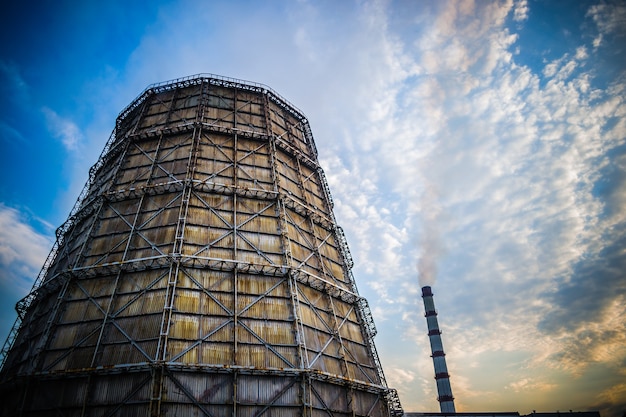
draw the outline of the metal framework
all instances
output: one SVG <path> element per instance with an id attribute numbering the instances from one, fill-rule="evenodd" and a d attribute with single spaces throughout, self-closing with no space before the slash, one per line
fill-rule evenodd
<path id="1" fill-rule="evenodd" d="M 57 239 L 29 295 L 17 304 L 18 318 L 0 354 L 0 414 L 20 416 L 163 416 L 186 415 L 221 416 L 401 416 L 402 412 L 396 391 L 387 387 L 373 341 L 376 331 L 367 302 L 359 295 L 351 271 L 353 263 L 342 229 L 336 224 L 328 185 L 319 163 L 310 127 L 303 113 L 265 85 L 203 74 L 150 86 L 118 115 L 116 126 L 67 221 L 57 231 Z"/>

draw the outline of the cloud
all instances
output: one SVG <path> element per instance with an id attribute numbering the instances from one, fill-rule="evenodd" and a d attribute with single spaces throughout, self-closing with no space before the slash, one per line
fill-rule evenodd
<path id="1" fill-rule="evenodd" d="M 516 22 L 520 22 L 524 21 L 528 19 L 529 8 L 527 0 L 518 0 L 515 4 L 514 9 L 514 13 L 513 18 Z"/>
<path id="2" fill-rule="evenodd" d="M 523 378 L 519 380 L 509 383 L 506 388 L 512 390 L 517 393 L 524 391 L 539 391 L 543 392 L 552 391 L 558 386 L 552 383 L 547 383 L 539 381 L 536 381 L 530 378 Z"/>
<path id="3" fill-rule="evenodd" d="M 606 409 L 610 415 L 618 416 L 623 413 L 626 406 L 626 383 L 619 383 L 601 392 L 597 397 L 597 401 L 594 405 L 599 409 Z"/>
<path id="4" fill-rule="evenodd" d="M 610 2 L 590 6 L 586 16 L 591 17 L 596 24 L 601 35 L 609 35 L 613 34 L 621 37 L 626 35 L 626 6 L 620 2 Z"/>
<path id="5" fill-rule="evenodd" d="M 61 141 L 66 150 L 73 152 L 77 151 L 81 145 L 83 140 L 82 132 L 76 124 L 70 120 L 61 117 L 53 110 L 47 107 L 43 107 L 42 112 L 45 117 L 48 129 L 53 136 Z"/>
<path id="6" fill-rule="evenodd" d="M 24 296 L 30 291 L 33 282 L 45 260 L 52 245 L 52 238 L 48 235 L 42 234 L 33 229 L 24 219 L 24 215 L 17 210 L 0 203 L 0 285 L 6 289 L 11 288 L 11 292 L 15 295 Z"/>
<path id="7" fill-rule="evenodd" d="M 21 132 L 1 120 L 0 121 L 0 139 L 6 142 L 21 142 L 23 143 L 27 141 L 23 136 Z"/>
<path id="8" fill-rule="evenodd" d="M 409 370 L 391 367 L 386 370 L 386 378 L 390 386 L 397 387 L 403 386 L 405 384 L 414 380 L 415 378 L 415 374 Z"/>
<path id="9" fill-rule="evenodd" d="M 29 92 L 29 87 L 22 76 L 19 67 L 15 62 L 3 60 L 0 60 L 0 86 L 2 93 L 7 95 L 9 99 L 21 103 L 27 99 Z"/>
<path id="10" fill-rule="evenodd" d="M 5 104 L 10 107 L 16 106 L 19 108 L 25 107 L 29 96 L 29 87 L 22 77 L 18 65 L 13 62 L 0 59 L 0 105 L 4 106 Z M 16 122 L 9 115 L 10 111 L 5 111 L 0 120 L 0 140 L 7 142 L 16 142 L 25 143 L 26 140 L 21 132 L 15 128 Z"/>
<path id="11" fill-rule="evenodd" d="M 598 32 L 593 40 L 592 44 L 595 49 L 599 48 L 602 44 L 606 43 L 606 38 L 613 36 L 620 38 L 626 37 L 626 7 L 623 3 L 617 2 L 609 2 L 591 6 L 587 12 L 587 16 L 592 18 L 597 27 Z"/>
<path id="12" fill-rule="evenodd" d="M 560 286 L 552 293 L 550 299 L 553 304 L 551 311 L 539 322 L 539 327 L 553 342 L 547 362 L 579 374 L 593 363 L 612 363 L 617 361 L 626 360 L 626 313 L 623 308 L 626 301 L 626 256 L 623 249 L 626 241 L 623 226 L 620 233 L 622 237 L 607 245 L 591 259 L 582 260 L 577 266 L 568 283 Z"/>

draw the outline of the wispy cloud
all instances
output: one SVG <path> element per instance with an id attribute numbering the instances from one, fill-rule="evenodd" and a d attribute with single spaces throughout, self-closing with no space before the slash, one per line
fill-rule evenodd
<path id="1" fill-rule="evenodd" d="M 23 296 L 28 293 L 52 245 L 52 237 L 38 232 L 24 220 L 24 216 L 17 210 L 0 203 L 0 285 L 5 289 L 11 288 L 12 293 Z"/>
<path id="2" fill-rule="evenodd" d="M 540 391 L 545 392 L 554 390 L 556 388 L 556 384 L 550 383 L 546 383 L 541 381 L 537 381 L 530 378 L 522 378 L 522 379 L 509 383 L 506 388 L 512 390 L 517 393 L 524 391 Z"/>
<path id="3" fill-rule="evenodd" d="M 28 99 L 29 95 L 29 88 L 27 84 L 24 80 L 17 65 L 13 62 L 0 59 L 0 104 L 6 103 L 10 106 L 24 106 Z M 0 116 L 0 141 L 11 142 L 17 141 L 24 143 L 25 139 L 20 131 L 16 127 L 15 121 L 8 120 L 6 113 Z"/>
<path id="4" fill-rule="evenodd" d="M 22 142 L 22 143 L 26 141 L 21 132 L 5 122 L 0 119 L 0 140 L 7 142 Z"/>
<path id="5" fill-rule="evenodd" d="M 0 59 L 0 88 L 5 91 L 1 91 L 8 96 L 7 98 L 11 100 L 21 102 L 28 96 L 29 89 L 28 85 L 23 78 L 19 68 L 15 62 L 3 60 Z"/>
<path id="6" fill-rule="evenodd" d="M 529 11 L 529 8 L 527 0 L 516 0 L 514 8 L 513 17 L 515 21 L 520 22 L 527 20 Z"/>
<path id="7" fill-rule="evenodd" d="M 626 6 L 620 2 L 609 2 L 591 6 L 587 12 L 587 16 L 590 16 L 596 24 L 598 28 L 598 33 L 593 41 L 593 46 L 597 48 L 600 46 L 605 36 L 615 35 L 623 38 L 626 34 Z"/>
<path id="8" fill-rule="evenodd" d="M 608 410 L 611 415 L 615 415 L 617 416 L 624 412 L 623 404 L 626 397 L 626 383 L 621 383 L 614 385 L 600 393 L 597 397 L 597 401 L 595 405 L 599 408 Z M 626 377 L 625 373 L 623 377 Z"/>
<path id="9" fill-rule="evenodd" d="M 42 111 L 45 117 L 48 129 L 53 136 L 61 141 L 66 150 L 74 152 L 78 150 L 83 140 L 82 132 L 76 124 L 70 120 L 60 116 L 53 110 L 47 107 L 43 107 Z"/>
<path id="10" fill-rule="evenodd" d="M 588 14 L 592 17 L 598 26 L 599 32 L 606 34 L 616 34 L 620 36 L 626 36 L 626 6 L 620 2 L 609 3 L 601 4 L 590 7 Z"/>

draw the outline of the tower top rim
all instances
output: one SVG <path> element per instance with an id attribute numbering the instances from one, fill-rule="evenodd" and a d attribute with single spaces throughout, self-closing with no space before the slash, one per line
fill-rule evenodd
<path id="1" fill-rule="evenodd" d="M 269 98 L 280 106 L 288 110 L 304 123 L 308 124 L 308 120 L 302 111 L 270 87 L 264 84 L 245 80 L 208 73 L 200 73 L 196 74 L 155 83 L 149 85 L 118 114 L 117 121 L 118 123 L 122 120 L 133 110 L 138 106 L 151 94 L 183 87 L 200 84 L 206 82 L 213 85 L 217 85 L 232 88 L 238 88 L 250 91 L 255 91 L 262 94 L 267 94 Z"/>

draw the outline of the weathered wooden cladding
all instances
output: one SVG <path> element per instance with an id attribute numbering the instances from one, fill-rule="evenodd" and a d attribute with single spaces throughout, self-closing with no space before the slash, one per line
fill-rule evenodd
<path id="1" fill-rule="evenodd" d="M 308 124 L 301 112 L 265 86 L 224 78 L 199 76 L 151 86 L 118 116 L 116 127 L 68 221 L 59 229 L 58 249 L 41 284 L 23 304 L 24 321 L 6 359 L 2 374 L 1 391 L 20 399 L 22 415 L 44 415 L 55 410 L 71 415 L 229 415 L 384 416 L 402 411 L 388 401 L 394 392 L 387 387 L 372 339 L 371 314 L 358 294 L 350 270 L 353 264 L 342 231 L 336 224 L 332 211 L 333 205 Z M 35 388 L 59 395 L 33 401 Z M 9 403 L 0 405 L 3 414 L 11 414 L 17 407 Z M 65 395 L 66 390 L 74 390 L 80 398 Z"/>

